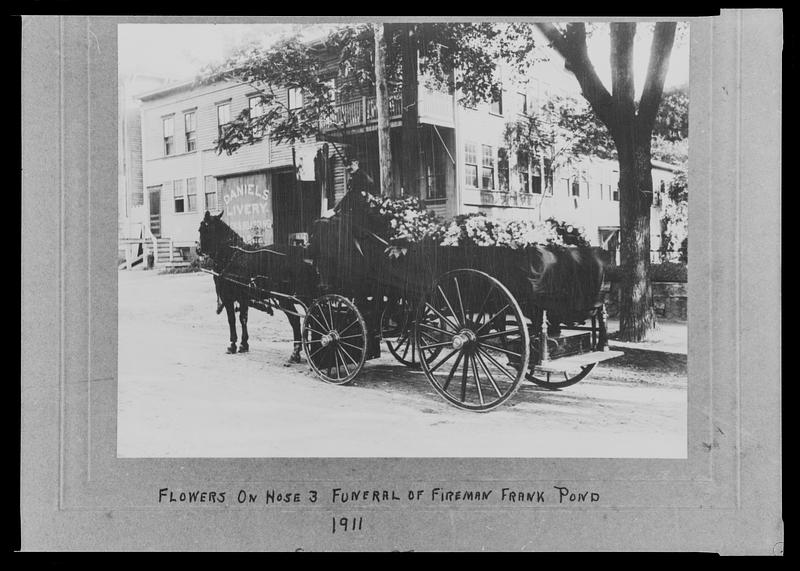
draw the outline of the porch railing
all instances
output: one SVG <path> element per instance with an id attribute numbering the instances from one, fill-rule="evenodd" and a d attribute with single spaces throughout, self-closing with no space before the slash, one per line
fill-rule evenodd
<path id="1" fill-rule="evenodd" d="M 363 96 L 359 98 L 344 102 L 336 106 L 334 116 L 323 121 L 323 128 L 345 128 L 376 123 L 378 119 L 376 96 Z M 438 93 L 425 89 L 420 91 L 420 119 L 428 117 L 452 122 L 452 104 L 450 95 Z M 400 92 L 389 95 L 389 103 L 390 119 L 399 119 L 402 115 L 402 98 Z"/>

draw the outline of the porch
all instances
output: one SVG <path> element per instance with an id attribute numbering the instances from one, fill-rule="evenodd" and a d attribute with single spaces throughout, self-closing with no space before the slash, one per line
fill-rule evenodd
<path id="1" fill-rule="evenodd" d="M 376 96 L 362 96 L 336 105 L 335 116 L 323 121 L 322 128 L 327 131 L 338 129 L 357 129 L 372 130 L 377 128 L 378 114 Z M 431 90 L 425 87 L 420 87 L 418 99 L 420 123 L 424 123 L 446 127 L 454 128 L 454 108 L 453 95 Z M 394 93 L 389 96 L 390 121 L 394 125 L 399 125 L 402 117 L 402 98 L 400 93 Z"/>

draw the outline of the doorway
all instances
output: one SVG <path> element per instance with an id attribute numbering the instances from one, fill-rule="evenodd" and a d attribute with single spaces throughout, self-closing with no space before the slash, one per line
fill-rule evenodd
<path id="1" fill-rule="evenodd" d="M 161 238 L 161 185 L 148 187 L 150 230 L 153 235 L 157 238 Z"/>
<path id="2" fill-rule="evenodd" d="M 291 171 L 272 173 L 273 219 L 274 241 L 278 244 L 288 244 L 290 234 L 303 232 L 310 233 L 312 223 L 321 215 L 321 204 L 320 185 L 315 181 L 298 181 Z"/>

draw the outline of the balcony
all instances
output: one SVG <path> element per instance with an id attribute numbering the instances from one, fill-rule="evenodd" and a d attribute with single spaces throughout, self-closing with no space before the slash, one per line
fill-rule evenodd
<path id="1" fill-rule="evenodd" d="M 343 103 L 336 106 L 335 116 L 323 122 L 323 130 L 376 127 L 378 118 L 376 96 L 363 96 Z M 454 127 L 452 96 L 445 93 L 435 92 L 420 86 L 419 95 L 419 119 L 421 123 L 426 123 L 449 127 Z M 399 121 L 402 116 L 402 99 L 398 92 L 389 96 L 390 121 Z"/>

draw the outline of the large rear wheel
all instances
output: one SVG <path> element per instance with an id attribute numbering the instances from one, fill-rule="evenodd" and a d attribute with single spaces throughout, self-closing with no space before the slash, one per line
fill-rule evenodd
<path id="1" fill-rule="evenodd" d="M 421 300 L 417 309 L 415 336 L 421 365 L 433 389 L 453 405 L 461 409 L 479 412 L 489 411 L 504 403 L 515 393 L 528 370 L 530 343 L 527 323 L 516 300 L 501 282 L 485 273 L 470 269 L 458 269 L 443 274 Z"/>

